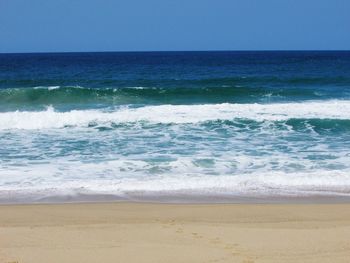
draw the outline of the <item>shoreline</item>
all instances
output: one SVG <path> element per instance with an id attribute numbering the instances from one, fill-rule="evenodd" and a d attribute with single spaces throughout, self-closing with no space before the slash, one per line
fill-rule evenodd
<path id="1" fill-rule="evenodd" d="M 195 204 L 116 202 L 100 203 L 71 203 L 11 205 L 0 205 L 0 262 L 37 263 L 50 262 L 54 263 L 69 262 L 113 262 L 148 263 L 159 262 L 180 263 L 191 262 L 195 263 L 224 262 L 254 263 L 279 262 L 347 262 L 350 255 L 350 203 L 342 204 Z"/>
<path id="2" fill-rule="evenodd" d="M 14 198 L 5 198 L 0 196 L 0 205 L 20 205 L 43 204 L 48 204 L 101 203 L 144 203 L 167 204 L 343 204 L 350 203 L 350 195 L 328 194 L 300 195 L 233 195 L 223 194 L 219 195 L 201 194 L 203 195 L 195 194 L 144 194 L 134 193 L 123 196 L 108 194 L 85 194 L 63 195 L 56 195 L 38 198 L 30 195 L 25 195 Z"/>

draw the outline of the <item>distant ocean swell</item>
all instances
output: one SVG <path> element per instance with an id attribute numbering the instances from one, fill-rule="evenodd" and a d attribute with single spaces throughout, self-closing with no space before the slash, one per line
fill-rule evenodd
<path id="1" fill-rule="evenodd" d="M 149 78 L 128 79 L 110 77 L 110 78 L 101 77 L 95 78 L 78 77 L 70 78 L 54 78 L 50 79 L 40 76 L 34 79 L 16 78 L 0 78 L 0 85 L 5 88 L 16 88 L 20 87 L 25 88 L 35 87 L 39 84 L 44 87 L 55 86 L 84 86 L 92 88 L 101 87 L 107 88 L 122 87 L 122 88 L 135 86 L 136 87 L 154 87 L 173 88 L 181 86 L 194 88 L 206 86 L 207 87 L 238 86 L 242 85 L 255 87 L 270 86 L 290 87 L 292 85 L 301 87 L 306 86 L 325 86 L 329 85 L 344 86 L 350 85 L 350 78 L 345 76 L 322 76 L 298 77 L 254 76 L 246 75 L 248 76 L 224 77 L 216 77 L 208 78 L 204 77 L 196 78 L 168 78 L 160 76 L 159 77 Z M 101 72 L 93 72 L 95 75 Z"/>
<path id="2" fill-rule="evenodd" d="M 346 89 L 341 88 L 330 90 L 320 88 L 316 90 L 313 89 L 283 88 L 221 87 L 183 88 L 165 88 L 145 87 L 103 88 L 65 87 L 57 86 L 43 87 L 39 86 L 32 88 L 24 88 L 0 89 L 0 111 L 12 111 L 18 109 L 23 110 L 28 109 L 32 110 L 43 109 L 50 105 L 56 106 L 60 109 L 95 108 L 107 107 L 119 105 L 128 105 L 132 104 L 139 105 L 184 104 L 228 103 L 259 103 L 290 102 L 310 100 L 337 99 L 350 99 L 350 92 Z"/>

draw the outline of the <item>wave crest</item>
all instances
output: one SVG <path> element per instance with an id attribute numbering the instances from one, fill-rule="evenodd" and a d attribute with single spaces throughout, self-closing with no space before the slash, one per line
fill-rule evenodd
<path id="1" fill-rule="evenodd" d="M 64 112 L 56 112 L 52 106 L 44 111 L 30 112 L 32 111 L 24 111 L 6 112 L 0 113 L 0 129 L 4 130 L 9 129 L 42 129 L 63 128 L 68 126 L 79 127 L 84 127 L 100 125 L 108 123 L 116 123 L 114 124 L 143 122 L 169 124 L 174 123 L 182 124 L 187 123 L 198 123 L 210 121 L 229 121 L 237 119 L 247 119 L 257 121 L 287 121 L 293 119 L 327 119 L 350 120 L 350 101 L 346 100 L 342 101 L 335 100 L 333 101 L 290 103 L 260 104 L 228 104 L 230 103 L 218 104 L 188 105 L 170 105 L 146 106 L 137 108 L 125 107 L 119 107 L 109 111 L 103 110 L 75 110 Z"/>

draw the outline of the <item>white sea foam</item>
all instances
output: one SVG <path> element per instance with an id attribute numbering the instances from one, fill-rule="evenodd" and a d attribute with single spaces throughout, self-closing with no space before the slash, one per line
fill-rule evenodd
<path id="1" fill-rule="evenodd" d="M 350 169 L 335 170 L 319 169 L 300 169 L 290 172 L 279 169 L 273 170 L 269 164 L 277 160 L 282 160 L 286 165 L 294 159 L 282 155 L 260 157 L 246 156 L 226 157 L 226 159 L 216 160 L 211 168 L 198 163 L 197 157 L 179 157 L 175 160 L 157 164 L 143 160 L 120 159 L 95 163 L 91 162 L 72 161 L 61 159 L 52 159 L 47 163 L 34 163 L 21 166 L 13 166 L 0 169 L 0 200 L 9 193 L 28 194 L 39 197 L 44 193 L 49 196 L 51 192 L 61 195 L 72 193 L 108 194 L 121 196 L 125 196 L 133 192 L 141 192 L 148 194 L 159 192 L 172 195 L 180 194 L 195 195 L 201 194 L 222 195 L 232 195 L 261 196 L 268 195 L 272 196 L 285 195 L 350 195 Z M 261 168 L 250 169 L 252 164 Z M 237 167 L 233 168 L 232 161 L 236 163 Z M 349 162 L 349 156 L 342 161 Z"/>
<path id="2" fill-rule="evenodd" d="M 0 129 L 39 129 L 62 128 L 68 126 L 74 126 L 83 127 L 92 123 L 96 124 L 137 122 L 142 121 L 154 123 L 194 123 L 217 120 L 249 119 L 259 121 L 281 121 L 293 118 L 342 119 L 350 119 L 350 100 L 332 100 L 330 101 L 291 103 L 259 104 L 227 104 L 181 105 L 171 105 L 149 106 L 134 108 L 122 107 L 112 111 L 98 110 L 74 110 L 67 112 L 57 112 L 50 106 L 46 111 L 32 112 L 27 111 L 5 112 L 0 113 Z"/>
<path id="3" fill-rule="evenodd" d="M 330 101 L 265 104 L 223 104 L 146 106 L 137 108 L 123 107 L 107 110 L 77 110 L 65 112 L 58 112 L 50 106 L 46 111 L 34 112 L 0 112 L 0 155 L 4 157 L 0 158 L 0 202 L 27 195 L 35 199 L 57 195 L 65 196 L 73 194 L 108 194 L 124 197 L 132 196 L 134 192 L 143 195 L 153 194 L 206 196 L 215 195 L 256 196 L 301 195 L 350 195 L 350 160 L 348 138 L 347 134 L 331 135 L 314 134 L 311 126 L 309 132 L 302 133 L 288 129 L 288 125 L 282 129 L 277 129 L 269 121 L 283 121 L 293 118 L 341 119 L 350 121 L 350 101 L 346 100 Z M 84 127 L 114 123 L 144 122 L 157 123 L 196 123 L 215 120 L 233 120 L 238 118 L 267 122 L 260 124 L 261 129 L 242 131 L 238 128 L 227 129 L 223 134 L 204 125 L 178 125 L 152 126 L 132 125 L 133 129 L 126 125 L 108 132 L 101 132 L 97 129 L 60 129 L 66 127 Z"/>
<path id="4" fill-rule="evenodd" d="M 186 173 L 176 173 L 149 176 L 136 173 L 128 176 L 120 172 L 121 168 L 126 169 L 128 165 L 134 169 L 138 168 L 145 169 L 149 165 L 142 161 L 128 161 L 116 161 L 97 164 L 86 164 L 80 163 L 70 164 L 66 167 L 51 165 L 39 165 L 33 168 L 30 172 L 26 169 L 7 171 L 5 178 L 0 172 L 0 199 L 5 200 L 15 193 L 19 196 L 28 194 L 36 198 L 48 197 L 52 195 L 87 194 L 107 194 L 125 197 L 133 193 L 139 193 L 146 195 L 154 193 L 172 195 L 215 195 L 262 196 L 303 196 L 322 195 L 345 196 L 350 195 L 350 170 L 297 172 L 289 173 L 278 171 L 259 171 L 245 174 L 225 175 L 197 174 L 183 161 L 173 163 L 174 167 L 184 165 L 174 170 L 186 171 Z"/>
<path id="5" fill-rule="evenodd" d="M 44 89 L 53 90 L 58 89 L 61 87 L 59 86 L 36 86 L 38 87 L 34 87 L 34 89 Z"/>

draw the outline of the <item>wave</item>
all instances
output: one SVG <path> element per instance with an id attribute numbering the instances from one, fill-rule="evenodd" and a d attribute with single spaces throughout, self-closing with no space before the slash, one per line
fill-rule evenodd
<path id="1" fill-rule="evenodd" d="M 44 111 L 26 111 L 4 112 L 0 113 L 0 130 L 15 129 L 47 129 L 71 127 L 87 127 L 110 124 L 140 123 L 172 124 L 201 123 L 211 121 L 227 121 L 240 120 L 269 121 L 289 121 L 291 124 L 293 119 L 312 119 L 314 123 L 318 120 L 350 120 L 350 100 L 331 100 L 329 101 L 318 101 L 297 103 L 251 104 L 231 104 L 227 103 L 221 104 L 185 105 L 167 105 L 136 107 L 128 107 L 126 106 L 118 107 L 112 110 L 75 110 L 63 112 L 57 112 L 52 106 Z"/>
<path id="2" fill-rule="evenodd" d="M 87 88 L 78 86 L 74 87 L 49 86 L 45 87 L 40 86 L 32 88 L 22 88 L 0 89 L 0 100 L 3 106 L 8 105 L 20 106 L 31 105 L 85 104 L 87 103 L 115 105 L 136 104 L 184 104 L 207 103 L 243 102 L 279 100 L 318 99 L 345 98 L 350 96 L 350 92 L 346 90 L 333 88 L 331 89 L 325 89 L 319 88 L 315 90 L 306 88 L 272 88 L 223 85 L 218 87 L 196 87 L 198 88 L 184 87 L 166 88 L 135 86 L 136 87 L 113 88 Z"/>
<path id="3" fill-rule="evenodd" d="M 221 175 L 214 174 L 193 173 L 187 160 L 178 160 L 168 164 L 175 170 L 171 174 L 151 175 L 144 173 L 149 164 L 142 161 L 125 160 L 125 161 L 113 161 L 95 164 L 89 163 L 65 163 L 64 168 L 66 173 L 62 173 L 61 167 L 54 164 L 42 164 L 30 167 L 23 167 L 17 170 L 0 171 L 0 175 L 6 174 L 0 178 L 7 178 L 0 181 L 0 201 L 12 201 L 8 198 L 16 200 L 23 198 L 26 202 L 52 197 L 84 194 L 99 195 L 112 195 L 124 198 L 131 198 L 138 196 L 141 200 L 148 195 L 163 196 L 178 196 L 185 195 L 190 197 L 211 196 L 241 196 L 260 197 L 269 196 L 273 197 L 280 196 L 350 196 L 350 170 L 341 170 L 333 171 L 321 170 L 287 173 L 289 172 L 277 171 L 255 172 L 229 175 L 225 174 Z M 143 171 L 141 175 L 132 172 L 132 176 L 121 175 L 121 171 L 128 171 L 130 167 L 137 171 Z"/>

